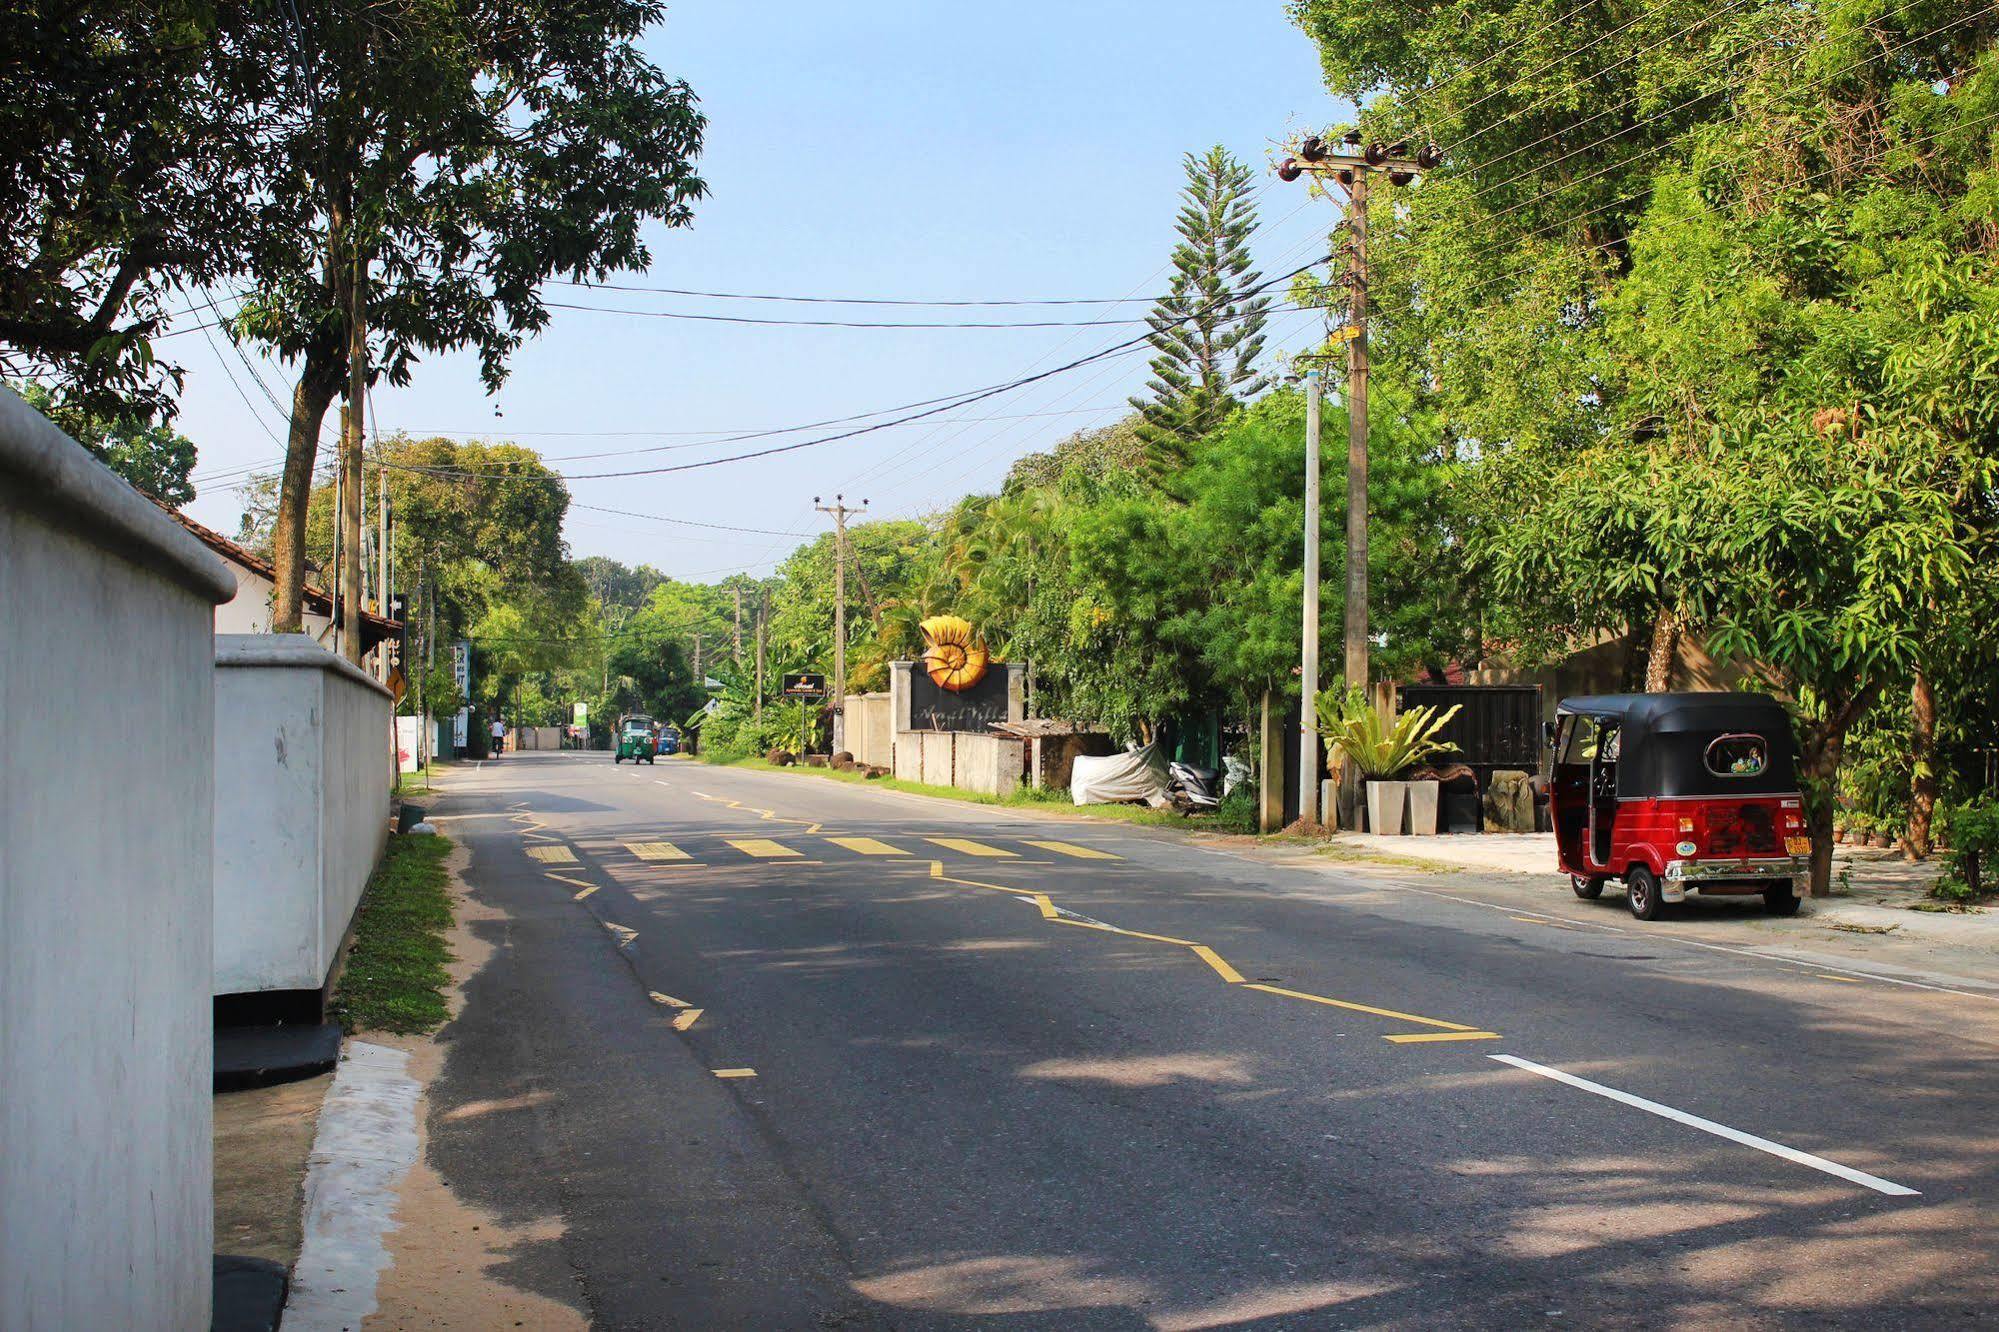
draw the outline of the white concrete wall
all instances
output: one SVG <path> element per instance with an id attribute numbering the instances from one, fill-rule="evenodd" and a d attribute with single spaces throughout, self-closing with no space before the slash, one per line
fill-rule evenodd
<path id="1" fill-rule="evenodd" d="M 1001 796 L 1012 793 L 1021 783 L 1025 759 L 1025 742 L 1018 739 L 966 732 L 905 731 L 896 736 L 894 775 L 898 779 Z"/>
<path id="2" fill-rule="evenodd" d="M 0 391 L 0 728 L 12 745 L 0 772 L 0 1302 L 0 1325 L 11 1332 L 91 1328 L 204 1329 L 209 1325 L 212 1244 L 211 1083 L 212 806 L 213 608 L 234 594 L 233 580 L 209 551 L 3 387 Z"/>
<path id="3" fill-rule="evenodd" d="M 889 693 L 848 695 L 844 705 L 846 747 L 858 763 L 873 766 L 890 767 L 892 762 L 891 700 Z"/>
<path id="4" fill-rule="evenodd" d="M 216 706 L 212 742 L 216 775 L 213 994 L 319 989 L 324 984 L 369 876 L 386 842 L 390 784 L 390 696 L 374 679 L 300 635 L 232 635 L 217 638 L 214 659 Z"/>

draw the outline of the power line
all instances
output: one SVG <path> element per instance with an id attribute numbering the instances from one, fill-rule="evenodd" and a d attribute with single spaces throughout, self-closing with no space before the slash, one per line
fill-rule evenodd
<path id="1" fill-rule="evenodd" d="M 740 325 L 878 330 L 988 330 L 1074 328 L 1127 326 L 1148 322 L 1144 317 L 1059 321 L 872 321 L 793 319 L 648 310 L 548 301 L 543 301 L 546 308 L 678 321 L 722 323 Z"/>

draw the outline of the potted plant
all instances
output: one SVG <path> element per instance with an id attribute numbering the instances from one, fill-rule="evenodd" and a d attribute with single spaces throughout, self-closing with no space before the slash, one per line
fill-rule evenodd
<path id="1" fill-rule="evenodd" d="M 1436 755 L 1453 751 L 1454 747 L 1436 737 L 1460 708 L 1415 707 L 1386 723 L 1361 689 L 1331 688 L 1321 692 L 1314 705 L 1320 732 L 1329 744 L 1353 764 L 1364 781 L 1370 831 L 1400 835 L 1411 807 L 1411 791 L 1416 785 L 1429 788 L 1416 797 L 1413 833 L 1435 834 L 1438 795 L 1434 783 L 1410 783 L 1398 779 L 1411 768 Z"/>

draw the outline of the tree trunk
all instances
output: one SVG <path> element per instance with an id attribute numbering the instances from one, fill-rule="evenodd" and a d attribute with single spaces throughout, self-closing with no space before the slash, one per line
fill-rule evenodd
<path id="1" fill-rule="evenodd" d="M 1830 895 L 1834 805 L 1837 776 L 1842 761 L 1845 737 L 1875 699 L 1879 686 L 1870 682 L 1838 705 L 1828 699 L 1826 719 L 1804 728 L 1800 738 L 1799 769 L 1811 842 L 1810 869 L 1810 895 L 1816 898 Z"/>
<path id="2" fill-rule="evenodd" d="M 1810 862 L 1810 897 L 1822 898 L 1830 895 L 1834 803 L 1832 794 L 1843 753 L 1844 729 L 1835 730 L 1828 723 L 1813 727 L 1804 740 L 1799 759 L 1811 845 Z"/>
<path id="3" fill-rule="evenodd" d="M 1936 705 L 1933 686 L 1927 675 L 1919 670 L 1912 685 L 1913 738 L 1911 749 L 1912 771 L 1906 854 L 1910 861 L 1922 859 L 1930 853 L 1933 817 L 1938 790 L 1936 771 Z"/>
<path id="4" fill-rule="evenodd" d="M 336 394 L 344 364 L 316 346 L 309 350 L 294 392 L 287 447 L 273 537 L 274 587 L 271 628 L 276 633 L 301 633 L 305 570 L 305 537 L 312 481 L 323 420 Z"/>
<path id="5" fill-rule="evenodd" d="M 1678 613 L 1670 609 L 1661 609 L 1654 622 L 1646 666 L 1645 693 L 1667 693 L 1671 688 L 1683 623 Z"/>

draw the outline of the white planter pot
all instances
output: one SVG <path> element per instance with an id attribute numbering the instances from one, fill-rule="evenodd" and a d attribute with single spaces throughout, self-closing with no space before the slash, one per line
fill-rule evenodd
<path id="1" fill-rule="evenodd" d="M 1405 819 L 1410 783 L 1384 780 L 1369 780 L 1365 787 L 1369 831 L 1377 834 L 1400 835 L 1405 832 Z"/>
<path id="2" fill-rule="evenodd" d="M 1416 836 L 1433 836 L 1437 834 L 1440 790 L 1440 783 L 1433 781 L 1408 782 L 1408 832 Z"/>

